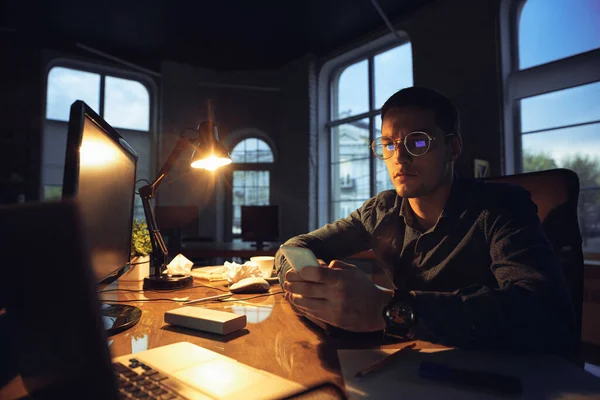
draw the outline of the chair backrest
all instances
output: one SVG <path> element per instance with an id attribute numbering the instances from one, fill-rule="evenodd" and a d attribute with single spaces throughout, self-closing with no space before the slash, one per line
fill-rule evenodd
<path id="1" fill-rule="evenodd" d="M 583 271 L 584 267 L 582 245 L 582 239 L 579 228 L 578 217 L 579 180 L 575 172 L 567 169 L 554 169 L 543 171 L 488 178 L 483 178 L 484 181 L 493 182 L 504 182 L 518 185 L 530 192 L 532 200 L 538 207 L 538 215 L 546 235 L 562 265 L 568 289 L 574 304 L 577 330 L 577 338 L 581 337 L 583 291 Z"/>

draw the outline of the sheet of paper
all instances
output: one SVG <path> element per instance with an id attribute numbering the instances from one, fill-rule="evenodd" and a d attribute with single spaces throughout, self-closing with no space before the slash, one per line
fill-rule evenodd
<path id="1" fill-rule="evenodd" d="M 214 281 L 227 280 L 225 267 L 222 265 L 218 266 L 208 266 L 196 268 L 191 270 L 191 275 L 195 278 L 201 279 L 205 279 L 209 281 Z"/>
<path id="2" fill-rule="evenodd" d="M 511 396 L 510 399 L 527 398 L 562 399 L 600 399 L 600 379 L 570 363 L 554 356 L 520 356 L 482 353 L 456 350 L 425 349 L 408 351 L 390 365 L 359 378 L 354 378 L 355 373 L 388 354 L 393 353 L 396 349 L 373 349 L 369 350 L 337 350 L 347 393 L 350 399 L 442 398 L 447 399 L 492 399 L 507 398 L 499 394 L 418 378 L 418 370 L 421 362 L 427 361 L 444 364 L 456 368 L 499 373 L 521 377 L 524 392 L 519 396 Z"/>

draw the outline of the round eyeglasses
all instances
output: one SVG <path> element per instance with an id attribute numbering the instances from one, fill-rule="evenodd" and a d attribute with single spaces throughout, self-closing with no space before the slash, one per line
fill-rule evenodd
<path id="1" fill-rule="evenodd" d="M 426 154 L 430 148 L 432 142 L 435 138 L 425 132 L 419 131 L 415 131 L 408 134 L 402 139 L 395 139 L 385 136 L 375 139 L 370 146 L 373 152 L 377 158 L 384 160 L 388 159 L 393 156 L 398 146 L 402 143 L 409 154 L 416 157 Z M 452 133 L 444 135 L 443 137 L 455 135 Z"/>

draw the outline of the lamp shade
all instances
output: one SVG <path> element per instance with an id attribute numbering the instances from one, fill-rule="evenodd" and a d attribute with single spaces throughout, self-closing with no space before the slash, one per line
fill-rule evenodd
<path id="1" fill-rule="evenodd" d="M 191 163 L 191 168 L 200 168 L 212 171 L 223 166 L 230 164 L 232 161 L 226 149 L 217 141 L 213 141 L 207 146 L 197 146 L 192 154 Z"/>

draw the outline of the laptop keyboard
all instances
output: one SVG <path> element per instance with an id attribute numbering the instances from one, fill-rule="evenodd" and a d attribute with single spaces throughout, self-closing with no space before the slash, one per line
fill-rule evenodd
<path id="1" fill-rule="evenodd" d="M 183 397 L 179 396 L 163 384 L 170 378 L 153 369 L 132 357 L 128 366 L 121 363 L 112 363 L 116 376 L 119 393 L 123 399 L 158 399 L 162 400 L 183 399 Z"/>

